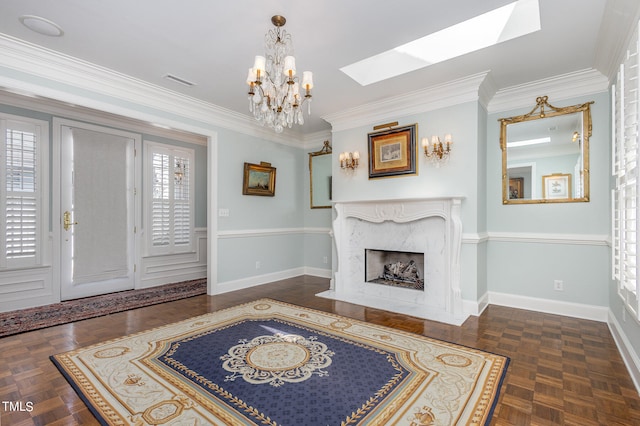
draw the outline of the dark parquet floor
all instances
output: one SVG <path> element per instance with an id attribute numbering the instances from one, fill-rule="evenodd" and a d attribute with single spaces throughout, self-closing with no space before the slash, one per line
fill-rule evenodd
<path id="1" fill-rule="evenodd" d="M 319 298 L 314 295 L 328 288 L 328 280 L 305 276 L 211 297 L 203 295 L 6 337 L 0 340 L 0 425 L 94 425 L 98 423 L 49 359 L 50 355 L 155 327 L 260 298 L 266 297 L 420 334 L 509 356 L 511 361 L 491 425 L 640 425 L 640 399 L 605 323 L 591 321 L 490 305 L 481 316 L 470 318 L 460 327 L 405 316 L 342 302 Z M 23 411 L 11 411 L 5 401 L 22 403 Z M 27 403 L 34 404 L 30 412 Z"/>

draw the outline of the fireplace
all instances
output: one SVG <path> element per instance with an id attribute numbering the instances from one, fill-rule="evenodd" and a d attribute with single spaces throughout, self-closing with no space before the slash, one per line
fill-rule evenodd
<path id="1" fill-rule="evenodd" d="M 422 291 L 424 288 L 424 253 L 369 249 L 365 249 L 365 281 L 369 283 L 399 287 Z"/>
<path id="2" fill-rule="evenodd" d="M 460 257 L 462 238 L 462 225 L 460 216 L 461 198 L 450 197 L 446 198 L 372 201 L 339 202 L 335 204 L 336 216 L 332 226 L 337 259 L 330 290 L 319 294 L 320 296 L 433 320 L 460 325 L 469 316 L 463 313 L 460 285 Z M 384 276 L 384 264 L 391 270 L 399 270 L 413 262 L 422 285 L 409 286 L 395 279 L 393 284 L 374 282 L 380 275 Z M 374 272 L 369 270 L 375 257 L 378 264 Z M 373 250 L 391 253 L 391 257 L 372 251 L 366 250 Z"/>

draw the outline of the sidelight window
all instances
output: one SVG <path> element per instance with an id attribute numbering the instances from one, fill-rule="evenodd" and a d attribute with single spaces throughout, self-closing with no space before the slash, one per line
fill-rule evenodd
<path id="1" fill-rule="evenodd" d="M 194 152 L 189 149 L 151 142 L 145 142 L 146 164 L 145 180 L 148 182 L 146 186 L 147 201 L 145 205 L 148 210 L 146 227 L 148 254 L 172 254 L 193 251 L 193 235 L 194 221 L 193 217 L 194 203 L 194 185 L 193 174 Z"/>
<path id="2" fill-rule="evenodd" d="M 47 192 L 43 190 L 44 174 L 42 166 L 42 158 L 48 147 L 48 123 L 26 118 L 0 115 L 0 130 L 3 136 L 0 153 L 0 195 L 0 208 L 2 212 L 0 239 L 3 254 L 0 258 L 0 267 L 10 268 L 15 267 L 28 267 L 40 265 L 42 253 L 42 238 L 43 198 Z"/>

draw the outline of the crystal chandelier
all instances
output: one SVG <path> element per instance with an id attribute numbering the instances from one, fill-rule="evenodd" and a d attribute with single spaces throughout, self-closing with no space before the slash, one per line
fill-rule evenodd
<path id="1" fill-rule="evenodd" d="M 247 83 L 250 87 L 248 94 L 249 102 L 249 109 L 257 121 L 274 129 L 276 133 L 281 133 L 285 127 L 291 128 L 295 122 L 300 125 L 304 124 L 302 106 L 306 101 L 308 108 L 308 112 L 310 116 L 311 90 L 313 86 L 312 72 L 306 70 L 302 74 L 302 82 L 299 84 L 299 78 L 296 74 L 296 69 L 291 36 L 282 28 L 287 20 L 281 15 L 272 16 L 271 21 L 275 27 L 265 34 L 265 56 L 256 56 L 253 67 L 249 69 Z"/>

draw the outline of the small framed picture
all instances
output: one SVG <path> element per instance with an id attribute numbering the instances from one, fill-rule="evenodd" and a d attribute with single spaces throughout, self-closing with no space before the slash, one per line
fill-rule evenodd
<path id="1" fill-rule="evenodd" d="M 417 174 L 417 166 L 416 162 L 417 152 L 416 138 L 417 128 L 417 124 L 405 126 L 368 134 L 369 166 L 369 179 L 406 175 L 413 175 Z"/>
<path id="2" fill-rule="evenodd" d="M 524 199 L 524 177 L 518 177 L 516 178 L 509 178 L 509 199 Z"/>
<path id="3" fill-rule="evenodd" d="M 543 199 L 567 199 L 571 198 L 571 174 L 564 174 L 558 173 L 556 174 L 546 175 L 542 177 L 543 193 Z"/>
<path id="4" fill-rule="evenodd" d="M 262 162 L 259 164 L 253 164 L 244 162 L 243 195 L 274 196 L 275 194 L 276 168 L 272 167 L 270 163 Z"/>

